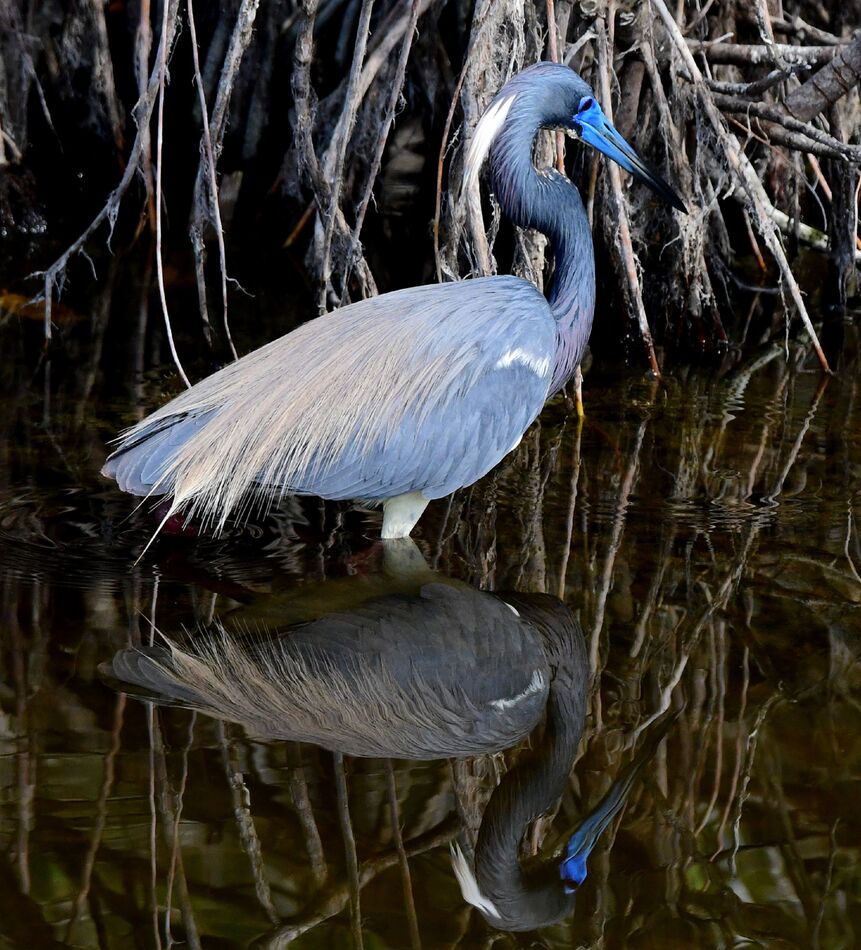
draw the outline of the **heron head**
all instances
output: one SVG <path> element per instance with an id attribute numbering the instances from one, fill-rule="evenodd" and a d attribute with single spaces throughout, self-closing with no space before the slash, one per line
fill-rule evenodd
<path id="1" fill-rule="evenodd" d="M 675 209 L 686 211 L 684 204 L 674 190 L 639 157 L 608 120 L 597 101 L 592 89 L 578 73 L 563 64 L 541 62 L 519 72 L 506 83 L 485 111 L 475 129 L 464 167 L 465 186 L 471 184 L 477 177 L 480 166 L 493 149 L 498 147 L 500 156 L 507 160 L 511 145 L 525 142 L 529 147 L 538 128 L 563 129 L 570 132 L 617 163 L 647 185 Z"/>

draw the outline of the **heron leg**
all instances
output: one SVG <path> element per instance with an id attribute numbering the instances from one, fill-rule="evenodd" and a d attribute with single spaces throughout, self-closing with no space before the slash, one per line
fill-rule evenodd
<path id="1" fill-rule="evenodd" d="M 575 392 L 576 410 L 578 419 L 582 421 L 585 417 L 585 412 L 583 402 L 582 390 L 583 378 L 581 366 L 579 363 L 576 369 L 574 378 L 575 384 Z"/>
<path id="2" fill-rule="evenodd" d="M 429 501 L 419 490 L 386 500 L 383 504 L 383 521 L 381 537 L 385 539 L 396 539 L 407 538 L 424 511 Z"/>
<path id="3" fill-rule="evenodd" d="M 383 551 L 383 567 L 386 573 L 396 577 L 407 578 L 422 575 L 427 575 L 431 570 L 425 558 L 416 544 L 410 537 L 399 539 L 390 539 L 388 543 L 382 545 Z"/>

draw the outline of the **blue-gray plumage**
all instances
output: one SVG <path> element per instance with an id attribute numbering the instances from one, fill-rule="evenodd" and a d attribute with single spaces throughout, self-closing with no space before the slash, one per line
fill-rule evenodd
<path id="1" fill-rule="evenodd" d="M 451 579 L 429 573 L 415 593 L 385 595 L 307 623 L 242 638 L 220 626 L 200 633 L 186 646 L 168 645 L 120 650 L 102 672 L 121 683 L 141 689 L 157 700 L 186 706 L 242 725 L 254 736 L 310 742 L 347 755 L 425 760 L 498 752 L 524 739 L 541 719 L 550 689 L 551 673 L 540 630 L 499 598 Z"/>
<path id="2" fill-rule="evenodd" d="M 555 170 L 536 170 L 531 157 L 539 128 L 568 128 L 642 179 L 677 208 L 682 204 L 665 183 L 643 163 L 607 122 L 586 83 L 569 68 L 545 62 L 524 70 L 505 85 L 478 123 L 466 161 L 466 180 L 470 184 L 489 154 L 491 183 L 503 210 L 520 226 L 539 229 L 551 239 L 556 265 L 547 299 L 531 284 L 516 277 L 493 277 L 397 291 L 351 305 L 306 324 L 205 379 L 126 432 L 102 471 L 132 494 L 173 496 L 168 516 L 181 509 L 222 527 L 230 512 L 272 503 L 289 492 L 339 499 L 360 498 L 384 503 L 383 538 L 407 537 L 430 499 L 442 497 L 482 477 L 516 446 L 549 397 L 565 385 L 581 359 L 592 324 L 595 288 L 594 259 L 589 225 L 578 190 Z"/>
<path id="3" fill-rule="evenodd" d="M 396 594 L 270 635 L 240 639 L 219 627 L 202 633 L 186 647 L 170 645 L 121 650 L 102 671 L 114 680 L 143 690 L 154 699 L 186 706 L 244 725 L 255 736 L 315 743 L 347 755 L 423 760 L 475 755 L 503 750 L 525 738 L 541 719 L 550 687 L 551 673 L 538 630 L 498 598 L 449 579 L 424 585 L 413 595 Z"/>

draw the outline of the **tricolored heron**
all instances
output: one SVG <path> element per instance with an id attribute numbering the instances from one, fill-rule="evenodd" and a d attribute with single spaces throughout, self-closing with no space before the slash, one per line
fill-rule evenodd
<path id="1" fill-rule="evenodd" d="M 521 843 L 532 821 L 556 806 L 568 780 L 584 725 L 590 668 L 583 636 L 571 610 L 555 597 L 543 594 L 487 593 L 429 571 L 416 557 L 397 580 L 396 593 L 382 595 L 315 620 L 239 640 L 222 626 L 203 631 L 187 644 L 121 649 L 102 671 L 122 687 L 142 691 L 147 698 L 197 709 L 211 716 L 241 724 L 256 737 L 313 742 L 341 754 L 414 760 L 467 757 L 501 751 L 523 740 L 545 720 L 542 730 L 493 792 L 482 814 L 471 862 L 459 845 L 452 848 L 452 863 L 465 900 L 474 905 L 491 925 L 502 930 L 532 930 L 557 921 L 573 910 L 575 892 L 586 876 L 586 860 L 604 829 L 618 813 L 637 774 L 653 753 L 664 732 L 652 733 L 634 759 L 577 828 L 561 836 L 561 847 L 531 861 L 521 861 Z M 411 581 L 418 583 L 414 593 L 405 593 Z"/>
<path id="2" fill-rule="evenodd" d="M 288 493 L 383 502 L 382 538 L 407 538 L 430 500 L 443 497 L 483 476 L 516 447 L 548 398 L 561 389 L 580 363 L 591 329 L 595 295 L 594 253 L 588 220 L 579 193 L 565 176 L 551 169 L 535 170 L 533 143 L 541 128 L 565 128 L 625 168 L 677 209 L 685 210 L 679 198 L 638 156 L 609 123 L 585 80 L 566 66 L 544 62 L 525 69 L 506 83 L 479 121 L 465 163 L 465 179 L 474 178 L 489 155 L 491 184 L 503 210 L 517 225 L 541 231 L 551 239 L 556 267 L 547 299 L 530 282 L 508 275 L 403 289 L 358 302 L 311 321 L 203 380 L 127 431 L 102 471 L 131 494 L 172 496 L 167 518 L 181 510 L 222 528 L 230 512 L 261 502 L 271 504 Z"/>

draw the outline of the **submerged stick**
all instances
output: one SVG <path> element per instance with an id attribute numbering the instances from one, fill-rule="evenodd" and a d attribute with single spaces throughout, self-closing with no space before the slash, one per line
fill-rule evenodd
<path id="1" fill-rule="evenodd" d="M 413 893 L 413 887 L 407 854 L 404 844 L 400 820 L 397 782 L 391 758 L 386 758 L 386 767 L 387 794 L 390 812 L 391 829 L 396 848 L 402 880 L 402 884 L 410 934 L 410 942 L 413 950 L 421 950 L 421 940 Z"/>
<path id="2" fill-rule="evenodd" d="M 118 693 L 115 704 L 110 747 L 104 760 L 102 783 L 95 808 L 96 816 L 87 851 L 83 863 L 80 886 L 74 901 L 64 935 L 64 942 L 70 945 L 77 924 L 82 914 L 85 902 L 90 892 L 95 863 L 106 825 L 109 796 L 113 788 L 115 773 L 115 761 L 121 745 L 121 734 L 127 697 L 126 693 Z"/>
<path id="3" fill-rule="evenodd" d="M 353 831 L 349 807 L 349 800 L 343 754 L 334 751 L 333 756 L 338 817 L 344 846 L 350 898 L 350 916 L 354 950 L 362 950 L 363 944 L 361 917 L 361 901 L 360 894 L 361 886 L 355 836 Z"/>
<path id="4" fill-rule="evenodd" d="M 346 881 L 337 885 L 299 918 L 287 922 L 269 934 L 256 940 L 251 946 L 260 950 L 282 950 L 299 937 L 342 911 L 350 899 L 350 886 Z M 449 844 L 457 833 L 457 823 L 453 820 L 447 820 L 404 844 L 408 858 Z M 399 856 L 395 849 L 372 856 L 358 867 L 358 882 L 361 889 L 380 874 L 398 864 Z"/>
<path id="5" fill-rule="evenodd" d="M 250 793 L 244 779 L 235 749 L 229 737 L 226 724 L 220 720 L 217 724 L 217 730 L 225 776 L 229 787 L 235 820 L 242 847 L 248 858 L 256 895 L 261 908 L 270 922 L 277 925 L 280 919 L 273 902 L 270 885 L 267 879 L 261 844 L 250 806 Z"/>

